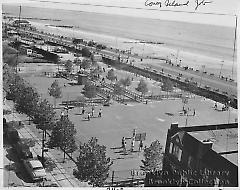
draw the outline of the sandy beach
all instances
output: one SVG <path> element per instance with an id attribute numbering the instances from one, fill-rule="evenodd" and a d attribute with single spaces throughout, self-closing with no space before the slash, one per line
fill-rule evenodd
<path id="1" fill-rule="evenodd" d="M 223 64 L 221 73 L 225 76 L 232 78 L 232 72 L 233 60 L 225 60 L 215 56 L 211 56 L 205 55 L 200 51 L 199 53 L 182 50 L 179 47 L 169 46 L 165 44 L 156 44 L 142 43 L 138 40 L 127 38 L 125 38 L 108 35 L 86 31 L 78 29 L 73 29 L 50 26 L 45 24 L 37 22 L 31 22 L 32 26 L 33 25 L 39 30 L 60 35 L 62 35 L 74 38 L 82 38 L 85 40 L 92 40 L 106 45 L 111 47 L 116 48 L 123 50 L 129 49 L 131 48 L 132 53 L 136 53 L 143 56 L 159 57 L 163 57 L 171 59 L 173 63 L 180 63 L 186 66 L 192 67 L 196 69 L 202 70 L 202 66 L 205 65 L 205 70 L 209 72 L 218 75 L 221 69 L 221 65 Z M 236 79 L 237 77 L 237 66 L 235 61 L 233 71 L 233 78 Z"/>
<path id="2" fill-rule="evenodd" d="M 21 13 L 22 17 L 40 18 L 44 18 L 49 20 L 34 19 L 28 20 L 40 30 L 74 38 L 81 38 L 87 40 L 92 40 L 119 49 L 131 49 L 133 53 L 145 56 L 158 57 L 167 57 L 175 63 L 180 63 L 186 66 L 192 67 L 200 70 L 205 64 L 205 70 L 210 73 L 219 74 L 222 66 L 221 74 L 227 77 L 236 79 L 237 73 L 236 54 L 233 60 L 234 34 L 234 27 L 219 26 L 172 21 L 144 18 L 138 18 L 134 17 L 95 13 L 91 12 L 78 11 L 74 11 L 55 9 L 40 8 L 24 6 Z M 2 10 L 16 17 L 19 10 L 17 6 L 8 6 L 4 5 Z M 53 27 L 56 25 L 65 25 L 70 26 L 73 28 Z M 140 41 L 152 43 L 139 43 Z"/>

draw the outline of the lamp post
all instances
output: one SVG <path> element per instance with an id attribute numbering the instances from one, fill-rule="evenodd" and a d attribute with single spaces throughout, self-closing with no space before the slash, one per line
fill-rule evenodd
<path id="1" fill-rule="evenodd" d="M 200 82 L 199 87 L 201 87 L 201 85 L 203 74 L 205 69 L 205 65 L 202 65 L 202 72 Z"/>
<path id="2" fill-rule="evenodd" d="M 42 136 L 42 154 L 41 158 L 43 166 L 44 166 L 45 159 L 44 158 L 44 153 L 45 143 L 44 145 L 45 137 L 45 130 L 41 130 L 43 131 Z"/>
<path id="3" fill-rule="evenodd" d="M 65 136 L 65 126 L 63 126 L 63 130 L 62 143 L 64 143 L 65 139 L 64 140 Z M 65 118 L 65 113 L 63 112 L 61 112 L 61 121 L 63 122 L 64 116 Z M 65 162 L 65 143 L 63 147 L 64 156 L 63 163 Z M 68 108 L 67 110 L 67 114 L 68 114 Z M 68 115 L 66 115 L 67 116 L 68 118 Z M 63 124 L 64 123 L 62 123 L 62 124 Z"/>
<path id="4" fill-rule="evenodd" d="M 219 75 L 219 79 L 221 77 L 222 67 L 223 67 L 223 63 L 222 62 Z M 224 62 L 224 60 L 221 61 Z"/>

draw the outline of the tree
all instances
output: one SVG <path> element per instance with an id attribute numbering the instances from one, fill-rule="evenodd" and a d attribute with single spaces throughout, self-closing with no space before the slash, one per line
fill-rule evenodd
<path id="1" fill-rule="evenodd" d="M 168 95 L 168 93 L 172 91 L 173 91 L 173 84 L 171 80 L 167 79 L 163 80 L 163 83 L 161 87 L 162 90 L 167 92 L 167 97 Z"/>
<path id="2" fill-rule="evenodd" d="M 8 98 L 10 95 L 13 100 L 17 94 L 18 86 L 20 85 L 24 85 L 23 79 L 18 76 L 20 75 L 17 75 L 13 68 L 8 65 L 9 64 L 4 64 L 3 69 L 3 91 L 4 89 L 7 93 Z M 15 92 L 17 93 L 14 93 Z"/>
<path id="3" fill-rule="evenodd" d="M 51 85 L 50 89 L 49 87 L 48 90 L 49 95 L 53 97 L 54 99 L 54 107 L 56 107 L 56 100 L 57 98 L 61 98 L 61 93 L 62 95 L 61 88 L 59 85 L 58 81 L 56 79 Z"/>
<path id="4" fill-rule="evenodd" d="M 89 98 L 90 99 L 94 98 L 95 96 L 96 98 L 97 93 L 97 89 L 95 85 L 87 83 L 84 87 L 84 93 L 85 97 Z"/>
<path id="5" fill-rule="evenodd" d="M 98 142 L 97 138 L 92 138 L 87 143 L 81 144 L 80 143 L 79 155 L 77 159 L 77 169 L 74 169 L 73 173 L 75 177 L 82 181 L 86 181 L 95 186 L 99 187 L 104 185 L 104 182 L 107 178 L 109 174 L 109 169 L 112 163 L 111 164 L 110 158 L 106 158 L 106 147 L 102 145 L 99 145 Z"/>
<path id="6" fill-rule="evenodd" d="M 18 86 L 17 95 L 16 94 L 15 105 L 16 111 L 20 112 L 21 113 L 27 114 L 29 117 L 33 117 L 35 110 L 35 109 L 37 106 L 39 99 L 39 95 L 36 90 L 29 86 L 24 83 L 25 84 L 21 84 L 21 86 Z"/>
<path id="7" fill-rule="evenodd" d="M 163 151 L 162 150 L 163 147 L 162 146 L 158 140 L 155 140 L 155 141 L 151 143 L 150 147 L 144 149 L 144 160 L 142 160 L 143 165 L 139 167 L 144 171 L 147 172 L 158 170 L 161 170 L 162 168 Z"/>
<path id="8" fill-rule="evenodd" d="M 120 83 L 119 82 L 114 85 L 114 89 L 113 93 L 117 95 L 122 96 L 124 93 L 123 88 L 122 88 Z"/>
<path id="9" fill-rule="evenodd" d="M 49 149 L 50 148 L 58 147 L 61 148 L 64 152 L 64 161 L 65 159 L 65 153 L 70 153 L 74 152 L 77 148 L 76 144 L 75 139 L 76 130 L 73 123 L 69 120 L 68 116 L 62 115 L 59 121 L 57 121 L 54 127 L 53 127 L 50 139 L 48 142 Z"/>
<path id="10" fill-rule="evenodd" d="M 98 80 L 102 71 L 100 67 L 101 66 L 97 67 L 90 71 L 90 76 L 92 80 Z"/>
<path id="11" fill-rule="evenodd" d="M 64 65 L 67 72 L 69 74 L 72 72 L 73 68 L 73 64 L 71 60 L 67 60 L 67 61 Z"/>
<path id="12" fill-rule="evenodd" d="M 87 69 L 91 67 L 91 60 L 87 59 L 83 59 L 81 66 L 83 69 Z"/>
<path id="13" fill-rule="evenodd" d="M 78 58 L 75 58 L 74 60 L 74 64 L 77 66 L 79 66 L 79 71 L 81 68 L 82 61 Z"/>
<path id="14" fill-rule="evenodd" d="M 9 66 L 16 67 L 18 63 L 17 62 L 17 55 L 15 54 L 5 54 L 3 58 L 4 63 L 8 64 Z"/>
<path id="15" fill-rule="evenodd" d="M 80 97 L 79 95 L 76 99 L 76 101 L 83 103 L 84 103 L 86 99 L 82 94 Z"/>
<path id="16" fill-rule="evenodd" d="M 12 67 L 17 67 L 17 55 L 18 51 L 16 49 L 12 48 L 9 46 L 5 44 L 3 44 L 3 62 L 7 64 Z"/>
<path id="17" fill-rule="evenodd" d="M 91 55 L 91 53 L 88 48 L 84 47 L 82 50 L 82 56 L 86 57 L 90 57 Z"/>
<path id="18" fill-rule="evenodd" d="M 137 88 L 135 89 L 138 91 L 142 93 L 142 95 L 143 95 L 148 92 L 148 89 L 147 84 L 142 78 L 139 83 Z"/>
<path id="19" fill-rule="evenodd" d="M 127 78 L 123 79 L 120 80 L 120 83 L 126 88 L 131 85 L 132 82 L 129 76 Z"/>
<path id="20" fill-rule="evenodd" d="M 42 130 L 51 130 L 53 128 L 55 120 L 56 113 L 55 112 L 52 105 L 45 99 L 40 101 L 39 100 L 38 104 L 35 109 L 34 115 L 33 122 L 37 124 L 37 128 L 41 129 Z"/>
<path id="21" fill-rule="evenodd" d="M 108 71 L 106 78 L 110 80 L 112 83 L 116 78 L 116 77 L 115 73 L 113 69 L 112 69 Z"/>

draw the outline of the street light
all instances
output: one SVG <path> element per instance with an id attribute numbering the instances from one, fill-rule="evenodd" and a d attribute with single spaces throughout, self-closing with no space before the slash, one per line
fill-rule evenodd
<path id="1" fill-rule="evenodd" d="M 204 71 L 205 67 L 205 65 L 202 65 L 202 73 L 200 81 L 199 87 L 201 87 L 201 84 Z"/>
<path id="2" fill-rule="evenodd" d="M 68 117 L 68 107 L 67 110 L 67 114 L 66 116 L 64 112 L 61 112 L 61 119 L 63 122 L 64 117 Z M 66 134 L 65 127 L 64 125 L 63 127 L 64 131 L 63 129 L 62 143 L 66 140 L 64 139 L 65 137 L 65 132 Z M 65 146 L 65 142 L 63 148 L 64 155 L 63 164 L 65 161 L 65 151 L 66 147 Z"/>
<path id="3" fill-rule="evenodd" d="M 222 62 L 221 67 L 219 75 L 219 79 L 221 77 L 222 67 L 223 67 L 223 63 Z M 224 62 L 224 60 L 221 61 Z"/>
<path id="4" fill-rule="evenodd" d="M 42 154 L 41 158 L 43 166 L 44 166 L 45 159 L 44 156 L 44 152 L 48 152 L 48 149 L 45 149 L 45 143 L 44 143 L 46 139 L 46 128 L 45 130 L 43 129 L 42 128 L 43 133 L 42 134 Z M 45 125 L 47 123 L 46 121 Z"/>

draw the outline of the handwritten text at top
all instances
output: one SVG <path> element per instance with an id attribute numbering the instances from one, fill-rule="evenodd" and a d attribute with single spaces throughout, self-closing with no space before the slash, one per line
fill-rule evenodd
<path id="1" fill-rule="evenodd" d="M 203 0 L 188 0 L 184 1 L 176 0 L 157 0 L 159 1 L 151 0 L 145 0 L 145 6 L 152 7 L 160 7 L 158 8 L 167 7 L 182 7 L 191 6 L 191 4 L 194 8 L 194 10 L 198 10 L 199 7 L 203 7 L 209 4 L 213 3 L 213 1 Z"/>

